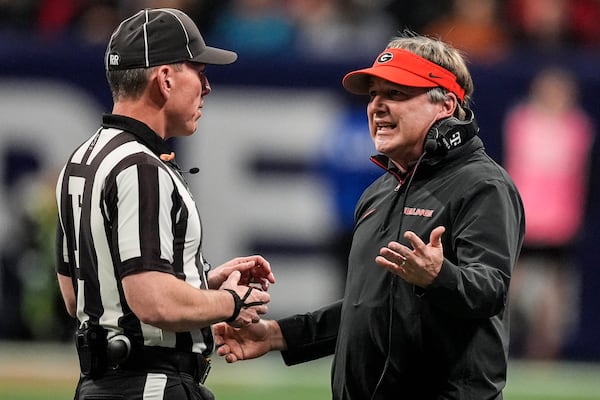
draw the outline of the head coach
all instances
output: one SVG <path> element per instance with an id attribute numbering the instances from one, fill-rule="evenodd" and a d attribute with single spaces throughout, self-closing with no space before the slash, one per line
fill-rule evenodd
<path id="1" fill-rule="evenodd" d="M 462 55 L 450 45 L 435 39 L 406 32 L 388 43 L 370 67 L 348 73 L 343 80 L 344 88 L 354 94 L 365 96 L 369 133 L 379 153 L 371 158 L 381 169 L 382 175 L 364 191 L 355 209 L 355 221 L 344 298 L 313 312 L 259 323 L 235 331 L 220 323 L 215 328 L 218 350 L 229 362 L 256 357 L 272 350 L 281 350 L 285 362 L 291 365 L 334 354 L 332 373 L 332 396 L 333 400 L 404 399 L 437 400 L 501 400 L 506 382 L 509 337 L 508 296 L 512 272 L 523 240 L 525 221 L 522 202 L 517 189 L 507 173 L 486 154 L 473 113 L 468 107 L 473 91 L 473 82 Z"/>

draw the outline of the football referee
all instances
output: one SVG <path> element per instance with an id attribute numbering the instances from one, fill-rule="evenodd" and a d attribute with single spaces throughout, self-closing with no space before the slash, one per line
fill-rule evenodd
<path id="1" fill-rule="evenodd" d="M 230 64 L 237 59 L 237 53 L 207 46 L 193 21 L 183 11 L 166 9 L 144 9 L 123 21 L 113 33 L 106 50 L 105 67 L 114 102 L 112 113 L 104 115 L 99 130 L 73 152 L 60 173 L 56 190 L 59 213 L 57 236 L 57 272 L 60 289 L 69 314 L 77 319 L 76 345 L 81 368 L 75 399 L 214 399 L 213 394 L 204 386 L 214 345 L 211 325 L 222 320 L 238 327 L 258 322 L 261 314 L 266 313 L 270 297 L 266 290 L 275 281 L 269 263 L 260 256 L 239 257 L 211 270 L 201 252 L 202 232 L 198 210 L 165 139 L 191 135 L 196 131 L 205 98 L 211 91 L 205 69 L 210 64 Z"/>

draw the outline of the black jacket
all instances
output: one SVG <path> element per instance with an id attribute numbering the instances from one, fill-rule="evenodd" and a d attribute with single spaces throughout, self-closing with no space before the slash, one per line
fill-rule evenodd
<path id="1" fill-rule="evenodd" d="M 356 207 L 354 236 L 349 258 L 347 283 L 344 299 L 313 313 L 286 318 L 279 321 L 289 348 L 283 355 L 287 364 L 293 364 L 335 353 L 332 375 L 333 398 L 359 400 L 372 399 L 501 399 L 506 377 L 509 338 L 507 305 L 510 277 L 521 247 L 525 228 L 523 207 L 518 191 L 504 170 L 486 155 L 480 138 L 474 137 L 465 144 L 438 158 L 425 158 L 416 169 L 411 183 L 401 177 L 384 156 L 376 156 L 373 160 L 389 171 L 364 191 Z M 411 285 L 373 262 L 381 247 L 395 239 L 411 247 L 401 234 L 410 229 L 428 244 L 430 232 L 440 224 L 446 228 L 442 241 L 445 259 L 438 277 L 425 290 Z"/>

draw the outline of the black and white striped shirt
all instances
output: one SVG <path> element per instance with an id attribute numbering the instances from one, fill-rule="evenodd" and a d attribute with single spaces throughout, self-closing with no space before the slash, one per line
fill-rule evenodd
<path id="1" fill-rule="evenodd" d="M 200 219 L 195 203 L 176 164 L 163 162 L 158 155 L 171 152 L 167 145 L 148 126 L 134 119 L 110 114 L 104 116 L 101 129 L 74 152 L 60 173 L 56 190 L 59 213 L 59 225 L 57 237 L 57 273 L 72 277 L 76 295 L 78 323 L 99 323 L 109 331 L 109 337 L 118 333 L 143 339 L 143 345 L 168 347 L 208 354 L 212 351 L 212 337 L 209 329 L 181 333 L 169 332 L 141 322 L 128 307 L 120 280 L 125 276 L 142 271 L 159 271 L 172 274 L 197 288 L 205 288 L 208 264 L 204 262 L 201 252 L 202 233 Z"/>

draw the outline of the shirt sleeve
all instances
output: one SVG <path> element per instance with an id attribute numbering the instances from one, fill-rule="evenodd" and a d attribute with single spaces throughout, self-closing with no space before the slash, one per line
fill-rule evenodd
<path id="1" fill-rule="evenodd" d="M 286 365 L 293 365 L 321 358 L 333 354 L 335 349 L 340 321 L 342 304 L 342 299 L 312 313 L 300 314 L 278 320 L 279 325 L 287 345 L 288 349 L 282 352 L 282 357 Z"/>
<path id="2" fill-rule="evenodd" d="M 68 258 L 65 254 L 65 249 L 66 247 L 64 239 L 64 233 L 61 225 L 59 220 L 57 219 L 55 250 L 56 272 L 61 275 L 67 276 L 71 276 L 71 270 L 68 262 Z"/>
<path id="3" fill-rule="evenodd" d="M 114 261 L 121 277 L 141 271 L 156 271 L 174 273 L 172 265 L 173 260 L 174 220 L 178 214 L 178 205 L 175 186 L 168 172 L 157 163 L 141 154 L 128 160 L 130 164 L 109 177 L 107 181 L 105 197 L 108 217 L 111 221 L 111 234 L 112 246 L 116 251 Z"/>

